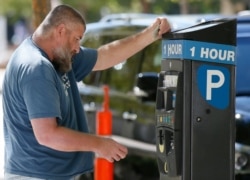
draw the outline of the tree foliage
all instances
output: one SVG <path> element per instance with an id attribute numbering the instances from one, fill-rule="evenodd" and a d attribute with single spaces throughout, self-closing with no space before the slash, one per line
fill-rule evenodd
<path id="1" fill-rule="evenodd" d="M 104 0 L 100 1 L 86 0 L 82 1 L 78 0 L 61 0 L 61 3 L 68 4 L 74 7 L 80 11 L 86 18 L 87 22 L 91 22 L 99 20 L 103 15 L 112 13 L 129 12 L 139 12 L 161 14 L 170 14 L 193 13 L 219 13 L 221 9 L 220 5 L 226 1 L 232 4 L 232 7 L 237 4 L 241 3 L 243 8 L 248 7 L 247 0 L 136 0 L 138 1 L 130 0 Z M 0 14 L 8 15 L 12 15 L 14 20 L 21 16 L 28 18 L 32 18 L 32 0 L 0 0 Z M 185 10 L 186 8 L 186 12 L 182 12 Z M 50 1 L 56 1 L 52 0 Z"/>
<path id="2" fill-rule="evenodd" d="M 17 20 L 21 17 L 20 16 L 28 18 L 29 17 L 31 17 L 31 11 L 32 13 L 31 4 L 31 0 L 23 0 L 19 1 L 15 0 L 0 0 L 0 14 L 11 17 L 11 21 L 15 22 Z"/>

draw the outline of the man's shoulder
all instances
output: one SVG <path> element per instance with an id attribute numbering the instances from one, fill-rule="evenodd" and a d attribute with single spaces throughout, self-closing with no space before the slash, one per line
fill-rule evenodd
<path id="1" fill-rule="evenodd" d="M 39 49 L 39 48 L 35 47 L 29 39 L 26 39 L 16 50 L 11 57 L 7 67 L 6 71 L 8 75 L 16 77 L 20 79 L 37 79 L 37 78 L 46 76 L 56 74 L 56 72 L 52 64 L 42 53 Z"/>

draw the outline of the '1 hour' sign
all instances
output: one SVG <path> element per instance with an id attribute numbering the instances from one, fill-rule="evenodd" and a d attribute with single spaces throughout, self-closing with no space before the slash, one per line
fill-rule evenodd
<path id="1" fill-rule="evenodd" d="M 234 64 L 236 63 L 235 54 L 235 46 L 220 44 L 203 42 L 187 40 L 163 40 L 162 43 L 162 60 L 171 59 L 193 60 L 205 61 L 210 62 L 221 63 L 230 64 Z"/>
<path id="2" fill-rule="evenodd" d="M 226 109 L 230 102 L 230 79 L 231 77 L 229 69 L 227 67 L 219 66 L 215 65 L 219 63 L 234 65 L 236 64 L 235 55 L 235 46 L 219 44 L 187 40 L 163 40 L 162 47 L 162 60 L 175 60 L 173 59 L 188 60 L 200 61 L 209 62 L 213 64 L 209 64 L 205 63 L 200 65 L 197 70 L 196 75 L 197 85 L 202 97 L 212 106 L 218 109 Z"/>

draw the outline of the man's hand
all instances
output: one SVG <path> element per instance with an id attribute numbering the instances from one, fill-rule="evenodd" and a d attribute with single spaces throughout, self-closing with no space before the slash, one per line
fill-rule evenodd
<path id="1" fill-rule="evenodd" d="M 118 161 L 125 158 L 128 152 L 127 148 L 124 146 L 118 143 L 112 139 L 111 138 L 101 137 L 101 140 L 99 144 L 101 146 L 97 149 L 96 153 L 97 157 L 103 158 L 109 161 L 110 162 Z"/>
<path id="2" fill-rule="evenodd" d="M 159 39 L 163 37 L 161 36 L 165 33 L 170 31 L 171 29 L 171 27 L 169 23 L 166 18 L 157 18 L 155 22 L 154 22 L 152 26 L 153 30 L 154 30 L 153 35 L 155 39 Z"/>

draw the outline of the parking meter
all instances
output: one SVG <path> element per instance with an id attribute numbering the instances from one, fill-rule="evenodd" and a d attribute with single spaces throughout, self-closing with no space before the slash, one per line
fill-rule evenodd
<path id="1" fill-rule="evenodd" d="M 235 65 L 236 61 L 235 57 L 236 41 L 236 19 L 222 19 L 203 23 L 184 29 L 164 34 L 162 42 L 162 60 L 157 89 L 156 108 L 156 137 L 157 159 L 159 171 L 162 179 L 201 180 L 234 180 L 234 153 L 235 131 Z"/>

